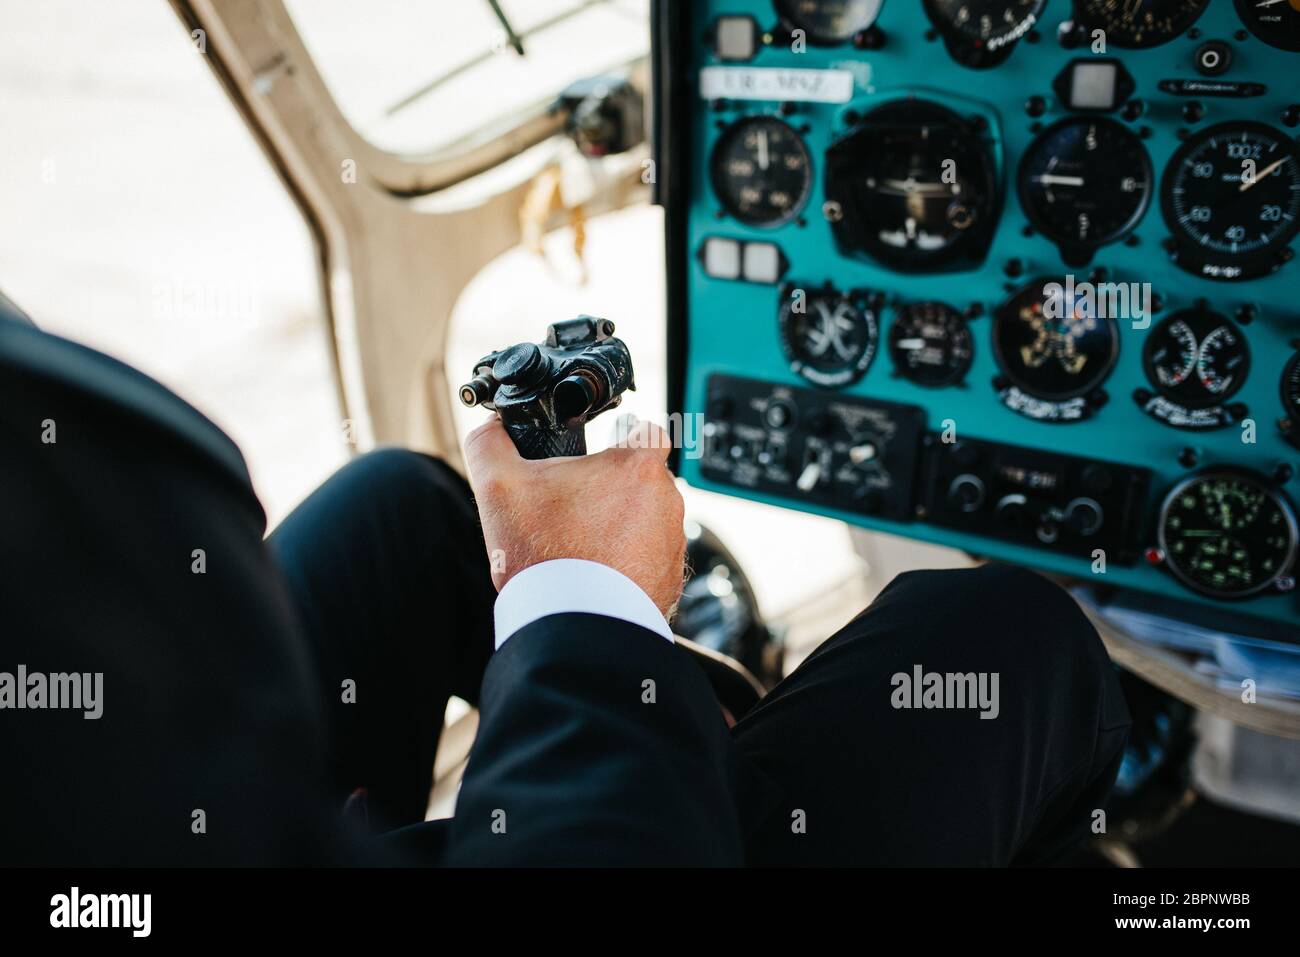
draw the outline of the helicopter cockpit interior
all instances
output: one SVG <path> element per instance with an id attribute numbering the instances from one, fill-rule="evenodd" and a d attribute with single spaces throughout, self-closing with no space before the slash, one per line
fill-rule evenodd
<path id="1" fill-rule="evenodd" d="M 377 3 L 372 25 L 356 26 L 344 5 L 303 0 L 169 0 L 179 44 L 203 62 L 308 232 L 324 373 L 343 431 L 321 463 L 399 443 L 463 465 L 462 436 L 481 421 L 490 357 L 512 342 L 538 343 L 549 325 L 589 314 L 612 320 L 637 369 L 625 408 L 666 425 L 697 562 L 678 619 L 731 712 L 740 714 L 901 571 L 999 562 L 1031 568 L 1064 586 L 1100 634 L 1128 693 L 1135 737 L 1121 767 L 1112 818 L 1124 822 L 1086 852 L 1108 865 L 1286 860 L 1300 842 L 1300 263 L 1300 0 L 568 0 L 437 3 L 405 32 L 403 3 Z M 472 709 L 452 706 L 438 757 L 428 815 L 449 816 L 476 727 Z M 8 274 L 0 255 L 0 287 L 42 327 L 61 328 L 41 307 L 61 280 Z M 286 506 L 314 467 L 277 463 L 271 439 L 249 454 L 255 479 L 284 468 Z M 459 34 L 462 52 L 422 66 L 423 47 Z M 1241 821 L 1278 829 L 1243 850 Z M 604 446 L 604 418 L 586 429 L 592 447 Z"/>

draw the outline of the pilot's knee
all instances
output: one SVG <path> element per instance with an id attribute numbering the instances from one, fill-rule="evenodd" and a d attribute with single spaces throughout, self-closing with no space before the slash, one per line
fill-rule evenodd
<path id="1" fill-rule="evenodd" d="M 361 455 L 349 462 L 337 476 L 359 492 L 378 501 L 411 505 L 428 504 L 446 496 L 466 501 L 470 499 L 468 486 L 457 472 L 441 460 L 425 454 L 401 447 L 384 447 Z"/>
<path id="2" fill-rule="evenodd" d="M 1050 684 L 1062 676 L 1073 676 L 1075 680 L 1085 680 L 1088 675 L 1098 681 L 1104 680 L 1102 673 L 1110 669 L 1109 657 L 1095 628 L 1066 588 L 1035 572 L 1011 565 L 989 564 L 974 570 L 971 585 L 983 599 L 975 612 L 980 618 L 981 637 L 1005 665 Z"/>
<path id="3" fill-rule="evenodd" d="M 376 449 L 358 456 L 350 462 L 347 468 L 362 474 L 382 479 L 420 478 L 428 469 L 433 460 L 427 455 L 402 447 L 391 446 Z"/>
<path id="4" fill-rule="evenodd" d="M 1014 565 L 991 563 L 973 568 L 913 571 L 900 574 L 881 595 L 881 601 L 901 604 L 917 627 L 959 636 L 963 643 L 1026 661 L 1042 656 L 1062 656 L 1106 657 L 1095 630 L 1065 588 L 1034 572 Z"/>

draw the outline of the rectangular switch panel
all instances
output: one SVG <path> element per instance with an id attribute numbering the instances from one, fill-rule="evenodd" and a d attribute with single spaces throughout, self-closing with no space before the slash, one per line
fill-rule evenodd
<path id="1" fill-rule="evenodd" d="M 1099 548 L 1110 562 L 1130 565 L 1139 557 L 1143 520 L 1143 510 L 1151 479 L 1150 470 L 987 441 L 963 440 L 945 444 L 939 435 L 927 436 L 924 502 L 925 519 L 933 524 L 1006 541 L 1091 558 Z"/>
<path id="2" fill-rule="evenodd" d="M 912 519 L 915 506 L 913 493 L 925 415 L 920 407 L 714 374 L 709 381 L 707 410 L 704 421 L 701 472 L 714 481 L 862 514 L 903 521 Z"/>

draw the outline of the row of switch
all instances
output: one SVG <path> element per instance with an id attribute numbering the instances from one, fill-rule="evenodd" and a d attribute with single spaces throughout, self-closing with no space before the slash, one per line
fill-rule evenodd
<path id="1" fill-rule="evenodd" d="M 1033 501 L 1023 493 L 1015 492 L 1001 496 L 993 507 L 994 514 L 999 521 L 1013 528 L 1022 529 L 1033 528 L 1036 538 L 1045 545 L 1054 544 L 1059 538 L 1063 528 L 1075 536 L 1086 538 L 1096 534 L 1104 524 L 1104 509 L 1095 499 L 1082 496 L 1074 498 L 1062 508 L 1051 505 L 1035 509 Z M 965 514 L 974 514 L 984 509 L 987 504 L 988 496 L 986 485 L 980 477 L 972 473 L 964 473 L 955 477 L 947 488 L 948 503 Z"/>

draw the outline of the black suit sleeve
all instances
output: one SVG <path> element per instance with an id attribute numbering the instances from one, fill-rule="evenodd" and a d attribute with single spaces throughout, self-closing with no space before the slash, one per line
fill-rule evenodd
<path id="1" fill-rule="evenodd" d="M 463 782 L 449 843 L 447 864 L 466 866 L 533 865 L 739 865 L 742 861 L 741 829 L 736 810 L 736 759 L 728 730 L 705 677 L 689 658 L 662 637 L 633 624 L 590 614 L 561 614 L 542 619 L 515 633 L 492 658 L 483 682 L 479 731 Z"/>

